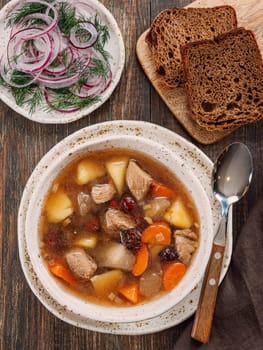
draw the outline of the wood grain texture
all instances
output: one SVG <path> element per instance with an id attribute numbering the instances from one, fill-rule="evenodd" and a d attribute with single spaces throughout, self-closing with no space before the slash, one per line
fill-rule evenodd
<path id="1" fill-rule="evenodd" d="M 225 246 L 219 245 L 214 243 L 212 249 L 210 258 L 205 275 L 196 314 L 195 315 L 191 336 L 194 339 L 199 341 L 203 343 L 207 343 L 209 341 L 213 318 L 218 290 L 220 275 L 222 268 L 223 257 L 224 257 Z"/>
<path id="2" fill-rule="evenodd" d="M 148 28 L 138 39 L 136 47 L 136 52 L 140 63 L 146 75 L 158 93 L 172 113 L 195 140 L 204 144 L 211 144 L 220 140 L 232 132 L 228 130 L 220 131 L 208 131 L 204 128 L 198 125 L 194 119 L 190 115 L 188 111 L 187 96 L 183 87 L 168 88 L 162 81 L 157 73 L 156 73 L 150 50 L 145 40 L 149 30 Z M 226 1 L 222 0 L 198 0 L 185 7 L 209 7 L 223 5 L 227 4 L 233 6 L 236 10 L 238 22 L 238 26 L 243 26 L 247 29 L 251 29 L 255 33 L 259 47 L 263 55 L 263 35 L 262 37 L 263 27 L 262 19 L 263 11 L 263 2 L 261 1 L 253 0 L 248 2 L 244 0 L 241 1 L 233 0 Z M 174 4 L 170 6 L 175 6 Z"/>
<path id="3" fill-rule="evenodd" d="M 234 232 L 235 240 L 248 214 L 249 210 L 263 192 L 263 183 L 262 179 L 263 167 L 263 122 L 242 127 L 216 144 L 209 145 L 202 145 L 194 141 L 169 110 L 148 80 L 136 58 L 135 49 L 136 42 L 139 37 L 149 26 L 154 16 L 161 10 L 171 6 L 185 6 L 191 1 L 177 0 L 104 0 L 102 2 L 109 8 L 115 17 L 123 34 L 126 51 L 126 64 L 120 83 L 109 100 L 98 110 L 76 122 L 66 125 L 44 125 L 28 121 L 0 102 L 0 202 L 2 207 L 0 211 L 1 246 L 0 255 L 1 270 L 0 275 L 1 292 L 0 297 L 0 350 L 7 350 L 118 350 L 146 350 L 171 349 L 185 327 L 192 319 L 176 327 L 154 334 L 139 336 L 129 336 L 107 335 L 81 329 L 71 326 L 56 318 L 48 311 L 42 305 L 33 294 L 27 284 L 20 266 L 17 241 L 17 215 L 20 199 L 27 180 L 38 161 L 50 148 L 67 135 L 88 125 L 108 120 L 121 119 L 147 120 L 163 126 L 179 134 L 188 140 L 197 144 L 213 161 L 225 146 L 234 141 L 240 141 L 247 144 L 253 155 L 255 167 L 253 182 L 246 196 L 234 208 Z M 0 0 L 0 7 L 8 1 Z"/>

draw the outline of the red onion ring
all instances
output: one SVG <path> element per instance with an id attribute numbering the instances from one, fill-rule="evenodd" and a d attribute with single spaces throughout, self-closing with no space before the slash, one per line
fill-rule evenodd
<path id="1" fill-rule="evenodd" d="M 45 14 L 37 13 L 35 13 L 35 14 L 26 16 L 22 21 L 22 22 L 30 18 L 42 19 L 42 20 L 46 21 L 45 18 L 47 17 L 51 19 L 52 20 L 49 24 L 47 28 L 46 28 L 41 32 L 37 34 L 33 35 L 30 36 L 30 35 L 23 38 L 24 40 L 28 40 L 33 39 L 39 36 L 41 36 L 48 33 L 56 27 L 58 22 L 58 13 L 55 7 L 50 3 L 43 1 L 39 0 L 35 1 L 33 0 L 29 0 L 25 2 L 32 3 L 36 3 L 41 4 L 45 6 L 50 10 L 52 10 L 54 17 L 53 19 Z"/>
<path id="2" fill-rule="evenodd" d="M 96 42 L 98 38 L 98 33 L 96 27 L 90 22 L 82 22 L 72 28 L 70 32 L 70 40 L 73 46 L 77 48 L 82 49 L 88 48 L 94 45 Z M 86 31 L 89 35 L 90 36 L 87 41 L 83 42 L 80 41 L 77 36 L 77 32 L 78 30 L 82 30 Z"/>
<path id="3" fill-rule="evenodd" d="M 46 73 L 52 75 L 61 75 L 66 73 L 68 69 L 68 68 L 73 61 L 73 52 L 71 48 L 70 47 L 65 50 L 62 51 L 67 51 L 69 56 L 68 56 L 67 60 L 66 65 L 61 61 L 63 60 L 59 58 L 63 56 L 62 55 L 62 53 L 59 53 L 57 56 L 58 61 L 60 61 L 60 63 L 58 66 L 52 67 L 52 65 L 49 65 L 46 69 L 45 67 L 44 73 Z M 60 55 L 61 55 L 60 57 L 59 56 Z"/>

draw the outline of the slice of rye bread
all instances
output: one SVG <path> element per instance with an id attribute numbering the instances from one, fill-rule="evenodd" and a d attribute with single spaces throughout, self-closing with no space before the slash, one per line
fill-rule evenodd
<path id="1" fill-rule="evenodd" d="M 211 39 L 220 34 L 237 28 L 237 20 L 235 10 L 230 6 L 227 5 L 210 8 L 173 8 L 165 10 L 158 14 L 152 23 L 149 33 L 145 39 L 150 49 L 156 71 L 160 76 L 161 80 L 167 85 L 171 87 L 179 86 L 182 82 L 183 76 L 183 72 L 181 62 L 180 46 L 193 41 Z"/>
<path id="2" fill-rule="evenodd" d="M 189 109 L 192 116 L 197 123 L 208 130 L 222 130 L 233 129 L 245 124 L 257 121 L 263 117 L 263 73 L 262 58 L 254 34 L 250 31 L 243 28 L 239 28 L 235 30 L 221 35 L 213 40 L 209 41 L 197 42 L 185 45 L 181 50 L 183 64 L 185 77 L 185 86 L 188 99 Z"/>

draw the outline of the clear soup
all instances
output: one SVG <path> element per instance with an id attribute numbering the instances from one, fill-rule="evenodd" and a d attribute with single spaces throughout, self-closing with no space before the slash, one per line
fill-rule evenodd
<path id="1" fill-rule="evenodd" d="M 41 215 L 40 236 L 41 254 L 51 274 L 70 292 L 82 298 L 99 304 L 115 306 L 129 306 L 147 302 L 162 295 L 175 287 L 185 275 L 199 243 L 199 217 L 191 196 L 180 180 L 161 163 L 140 152 L 123 149 L 112 149 L 88 153 L 65 167 L 54 181 L 46 197 Z"/>

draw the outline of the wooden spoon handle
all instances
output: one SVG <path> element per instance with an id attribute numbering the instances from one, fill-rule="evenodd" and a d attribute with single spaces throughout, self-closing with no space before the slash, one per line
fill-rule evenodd
<path id="1" fill-rule="evenodd" d="M 217 295 L 220 276 L 224 254 L 225 246 L 214 243 L 205 275 L 200 296 L 198 307 L 196 313 L 192 330 L 191 337 L 203 343 L 207 343 L 208 342 L 211 330 L 216 300 Z"/>

